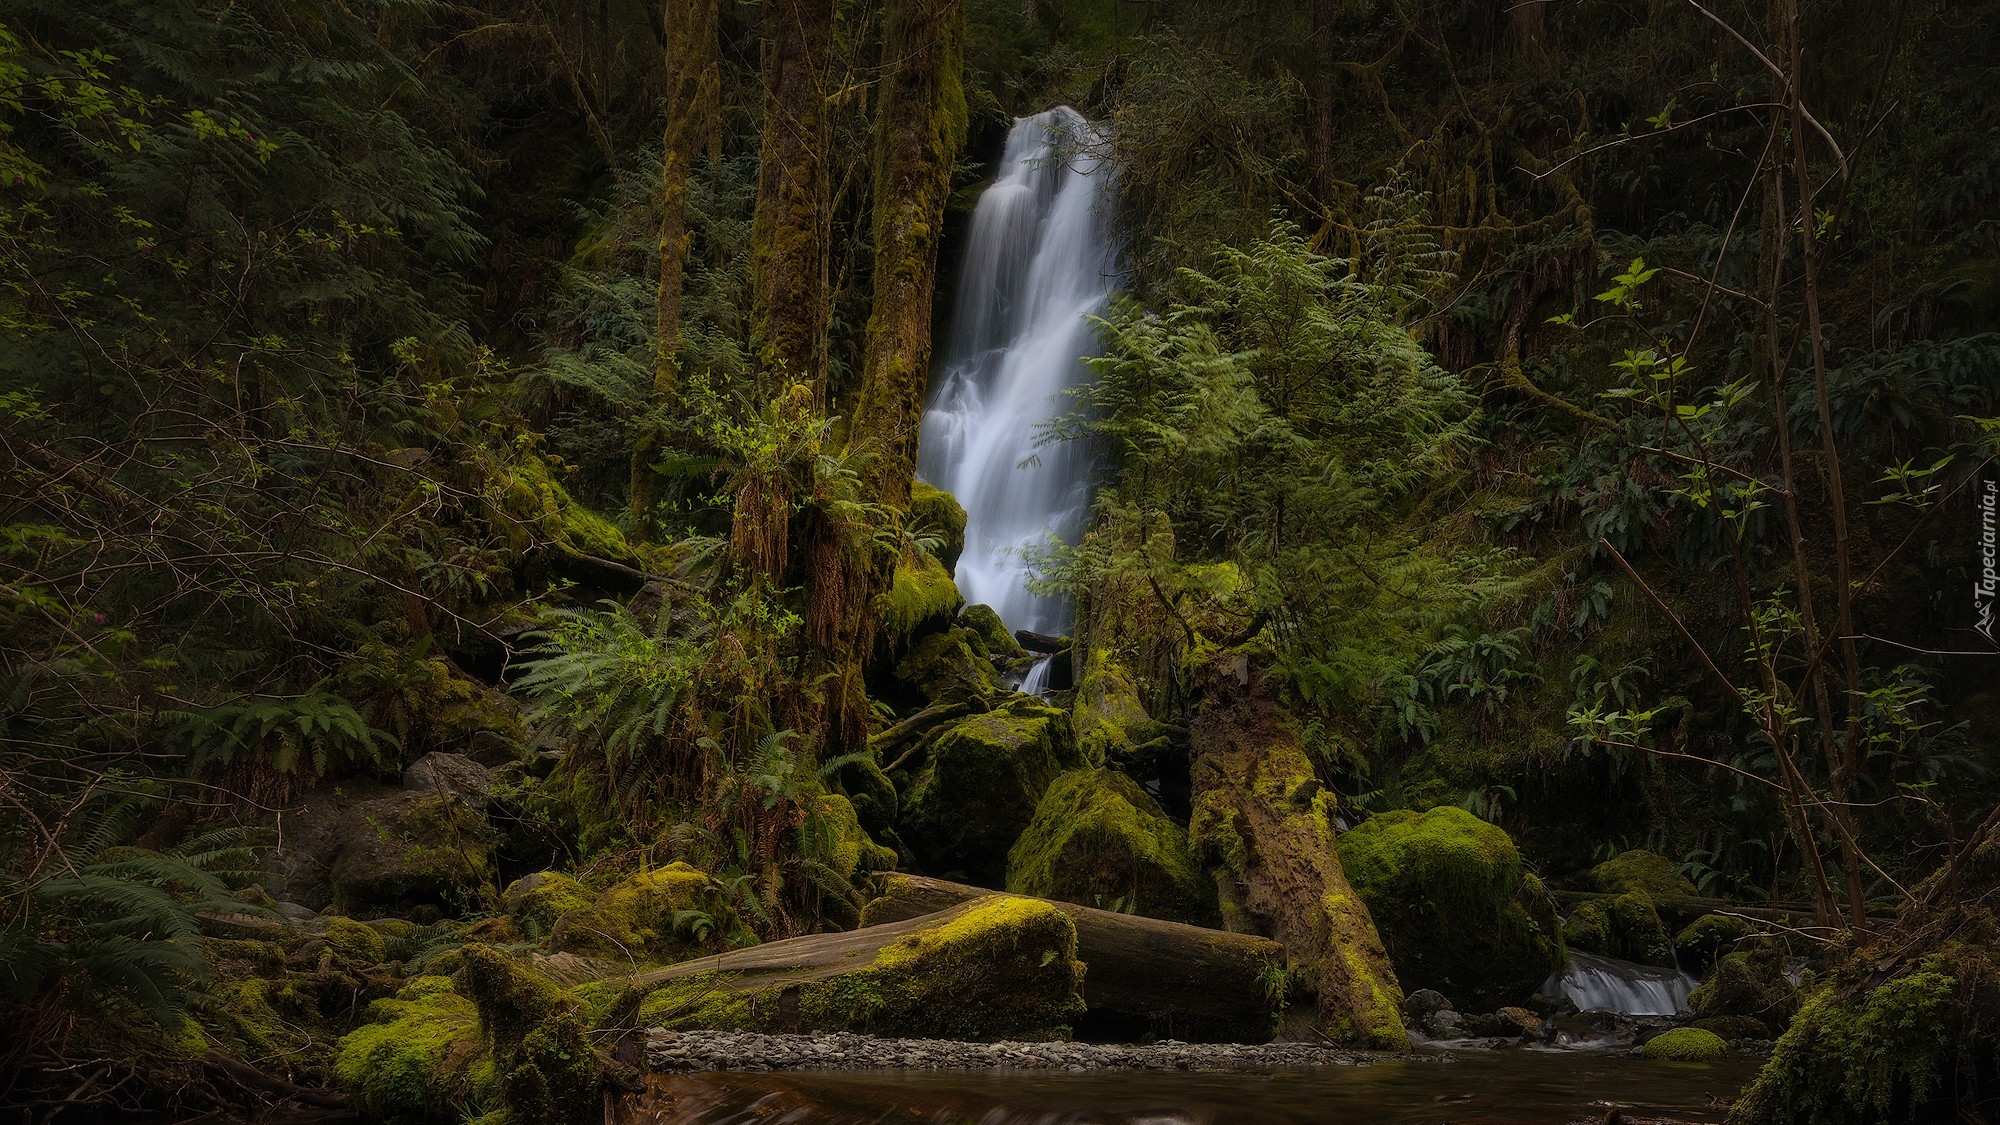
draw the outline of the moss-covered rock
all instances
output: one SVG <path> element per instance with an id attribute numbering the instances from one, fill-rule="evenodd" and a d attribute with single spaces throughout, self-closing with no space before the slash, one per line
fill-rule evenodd
<path id="1" fill-rule="evenodd" d="M 1120 664 L 1098 649 L 1089 654 L 1083 674 L 1077 684 L 1073 707 L 1080 745 L 1094 761 L 1114 758 L 1157 737 L 1161 729 L 1148 713 L 1136 685 Z"/>
<path id="2" fill-rule="evenodd" d="M 840 776 L 859 823 L 872 835 L 894 827 L 900 807 L 900 799 L 893 783 L 873 757 L 864 756 L 843 765 Z"/>
<path id="3" fill-rule="evenodd" d="M 1706 976 L 1716 960 L 1749 934 L 1749 927 L 1740 919 L 1720 914 L 1705 914 L 1682 928 L 1673 941 L 1678 965 L 1697 976 Z"/>
<path id="4" fill-rule="evenodd" d="M 1062 1037 L 1083 1010 L 1081 991 L 1085 968 L 1076 958 L 1075 928 L 1069 917 L 1055 906 L 1029 899 L 995 896 L 962 905 L 883 945 L 869 961 L 834 972 L 786 973 L 775 979 L 723 971 L 679 976 L 656 987 L 638 1013 L 645 1025 L 675 1028 L 726 1028 L 765 1031 L 855 1031 L 875 1034 L 958 1039 L 1040 1039 Z"/>
<path id="5" fill-rule="evenodd" d="M 944 564 L 930 555 L 919 553 L 913 561 L 906 561 L 895 569 L 890 589 L 883 594 L 877 608 L 878 620 L 893 645 L 899 649 L 914 638 L 948 627 L 965 602 Z"/>
<path id="6" fill-rule="evenodd" d="M 1644 964 L 1667 966 L 1674 964 L 1674 950 L 1665 926 L 1648 895 L 1627 892 L 1614 898 L 1588 901 L 1578 904 L 1562 925 L 1562 934 L 1566 945 L 1603 956 L 1622 959 Z"/>
<path id="7" fill-rule="evenodd" d="M 1640 1050 L 1643 1057 L 1656 1060 L 1684 1062 L 1711 1062 L 1726 1057 L 1728 1053 L 1727 1043 L 1713 1032 L 1694 1027 L 1683 1027 L 1668 1031 L 1646 1042 Z"/>
<path id="8" fill-rule="evenodd" d="M 1592 884 L 1602 892 L 1615 895 L 1638 894 L 1653 898 L 1669 896 L 1694 896 L 1697 892 L 1695 886 L 1679 872 L 1675 864 L 1664 856 L 1638 849 L 1632 849 L 1620 853 L 1592 869 L 1589 877 Z"/>
<path id="9" fill-rule="evenodd" d="M 708 875 L 680 861 L 663 868 L 637 873 L 603 890 L 588 906 L 561 914 L 552 928 L 551 948 L 558 951 L 627 962 L 669 963 L 715 949 L 742 928 L 728 901 Z"/>
<path id="10" fill-rule="evenodd" d="M 1214 882 L 1193 863 L 1184 830 L 1133 779 L 1106 769 L 1072 771 L 1056 779 L 1042 796 L 1031 821 L 1009 852 L 1007 886 L 1009 892 L 1199 924 L 1212 924 L 1218 917 Z"/>
<path id="11" fill-rule="evenodd" d="M 329 872 L 335 906 L 347 913 L 366 909 L 441 904 L 452 905 L 489 881 L 497 836 L 480 811 L 448 794 L 401 792 L 356 804 L 346 811 L 338 826 L 338 852 Z"/>
<path id="12" fill-rule="evenodd" d="M 1469 1010 L 1492 1009 L 1525 999 L 1564 962 L 1564 949 L 1545 890 L 1522 873 L 1520 855 L 1505 831 L 1459 808 L 1447 806 L 1425 812 L 1401 811 L 1373 816 L 1339 838 L 1340 853 L 1349 878 L 1372 912 L 1400 980 L 1406 988 L 1432 988 Z"/>
<path id="13" fill-rule="evenodd" d="M 325 919 L 322 935 L 340 957 L 352 964 L 369 965 L 380 963 L 386 959 L 387 943 L 383 935 L 367 924 L 344 917 L 335 916 Z"/>
<path id="14" fill-rule="evenodd" d="M 967 513 L 952 494 L 918 480 L 912 484 L 909 513 L 909 527 L 916 535 L 935 538 L 939 542 L 934 553 L 948 572 L 955 572 L 955 565 L 964 548 Z"/>
<path id="15" fill-rule="evenodd" d="M 545 871 L 525 876 L 508 885 L 501 897 L 501 907 L 530 938 L 538 939 L 549 936 L 563 915 L 584 910 L 591 906 L 597 897 L 571 876 L 559 872 Z"/>
<path id="16" fill-rule="evenodd" d="M 821 851 L 828 866 L 845 880 L 873 872 L 894 870 L 897 860 L 895 852 L 874 842 L 860 824 L 855 807 L 845 795 L 828 794 L 815 798 L 813 823 L 820 834 Z"/>
<path id="17" fill-rule="evenodd" d="M 1010 661 L 1027 659 L 1029 654 L 1008 630 L 996 611 L 984 604 L 972 604 L 965 607 L 958 617 L 958 623 L 970 634 L 969 639 L 976 653 L 990 657 L 998 657 Z"/>
<path id="18" fill-rule="evenodd" d="M 499 1107 L 499 1081 L 480 1029 L 475 1003 L 458 993 L 449 977 L 427 976 L 410 981 L 393 999 L 376 1000 L 368 1006 L 367 1023 L 339 1039 L 334 1074 L 357 1108 L 377 1118 L 461 1121 Z"/>
<path id="19" fill-rule="evenodd" d="M 512 1120 L 550 1125 L 582 1125 L 602 1119 L 598 1095 L 603 1072 L 602 1062 L 592 1046 L 578 1001 L 522 963 L 485 946 L 468 946 L 455 981 L 456 990 L 472 999 L 480 1027 L 490 1044 L 501 1099 Z"/>
<path id="20" fill-rule="evenodd" d="M 1789 1024 L 1800 1003 L 1798 990 L 1785 975 L 1782 951 L 1769 947 L 1728 954 L 1719 958 L 1709 979 L 1689 994 L 1689 1005 L 1699 1018 L 1745 1017 L 1756 1020 L 1764 1027 L 1766 1038 L 1780 1035 Z"/>
<path id="21" fill-rule="evenodd" d="M 1004 880 L 1009 849 L 1032 819 L 1041 796 L 1059 774 L 1083 766 L 1067 713 L 1030 696 L 1017 695 L 1001 708 L 963 720 L 937 739 L 923 768 L 904 795 L 898 833 L 934 871 L 941 874 L 960 873 L 975 882 L 998 887 Z"/>
<path id="22" fill-rule="evenodd" d="M 992 662 L 980 658 L 971 648 L 966 630 L 954 627 L 921 637 L 896 664 L 894 677 L 906 701 L 915 703 L 946 702 L 990 697 L 1000 693 Z"/>

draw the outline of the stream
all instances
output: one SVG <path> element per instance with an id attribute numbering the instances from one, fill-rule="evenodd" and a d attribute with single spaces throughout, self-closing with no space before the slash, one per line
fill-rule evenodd
<path id="1" fill-rule="evenodd" d="M 1031 1071 L 718 1072 L 653 1078 L 653 1089 L 620 1117 L 619 1125 L 748 1125 L 754 1121 L 794 1125 L 941 1125 L 963 1122 L 985 1125 L 1305 1125 L 1433 1125 L 1481 1123 L 1535 1125 L 1601 1121 L 1615 1107 L 1631 1118 L 1661 1117 L 1685 1122 L 1720 1122 L 1730 1099 L 1755 1072 L 1757 1060 L 1737 1057 L 1713 1064 L 1661 1063 L 1613 1053 L 1503 1049 L 1269 1073 L 1172 1073 L 1109 1071 L 1072 1074 Z"/>

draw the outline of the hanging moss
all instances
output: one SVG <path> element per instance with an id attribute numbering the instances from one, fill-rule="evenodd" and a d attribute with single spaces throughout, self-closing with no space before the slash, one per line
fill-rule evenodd
<path id="1" fill-rule="evenodd" d="M 1064 773 L 1044 793 L 1030 823 L 1009 852 L 1007 886 L 1010 892 L 1204 925 L 1218 921 L 1215 883 L 1192 862 L 1184 829 L 1169 819 L 1156 801 L 1127 776 L 1105 769 Z"/>
<path id="2" fill-rule="evenodd" d="M 1340 853 L 1350 880 L 1371 911 L 1405 989 L 1432 988 L 1471 1010 L 1488 1010 L 1525 999 L 1562 964 L 1565 954 L 1551 904 L 1538 882 L 1523 877 L 1519 853 L 1505 831 L 1459 808 L 1446 806 L 1421 813 L 1401 811 L 1373 816 L 1339 838 Z"/>
<path id="3" fill-rule="evenodd" d="M 392 999 L 374 1001 L 367 1010 L 367 1023 L 343 1037 L 338 1043 L 335 1075 L 358 1109 L 380 1118 L 421 1119 L 457 1122 L 499 1106 L 499 1079 L 480 1031 L 478 1012 L 473 1002 L 457 993 L 450 977 L 428 976 L 411 981 Z"/>
<path id="4" fill-rule="evenodd" d="M 1656 1060 L 1683 1062 L 1711 1062 L 1726 1057 L 1728 1053 L 1727 1043 L 1720 1037 L 1708 1031 L 1692 1027 L 1672 1029 L 1646 1042 L 1641 1049 L 1643 1057 Z"/>

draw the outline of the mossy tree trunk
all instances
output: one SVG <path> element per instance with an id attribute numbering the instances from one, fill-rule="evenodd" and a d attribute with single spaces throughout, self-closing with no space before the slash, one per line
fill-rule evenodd
<path id="1" fill-rule="evenodd" d="M 827 315 L 827 198 L 826 169 L 829 138 L 827 75 L 835 7 L 832 0 L 767 0 L 762 80 L 765 100 L 758 191 L 753 227 L 755 344 L 767 394 L 777 393 L 786 382 L 809 386 L 815 406 L 825 406 L 824 338 Z"/>
<path id="2" fill-rule="evenodd" d="M 686 215 L 690 169 L 712 127 L 708 112 L 715 101 L 718 81 L 717 0 L 668 0 L 666 7 L 667 105 L 663 130 L 655 372 L 647 417 L 641 422 L 631 455 L 628 535 L 639 542 L 652 539 L 654 510 L 658 500 L 658 479 L 652 465 L 677 395 L 683 268 L 690 241 Z"/>
<path id="3" fill-rule="evenodd" d="M 1290 967 L 1317 994 L 1316 1029 L 1337 1041 L 1385 1049 L 1405 1049 L 1409 1041 L 1399 1015 L 1403 994 L 1369 910 L 1347 882 L 1336 848 L 1331 793 L 1324 790 L 1291 723 L 1240 659 L 1224 659 L 1210 670 L 1192 729 L 1194 811 L 1189 843 L 1215 873 L 1229 929 L 1264 934 L 1284 944 Z"/>

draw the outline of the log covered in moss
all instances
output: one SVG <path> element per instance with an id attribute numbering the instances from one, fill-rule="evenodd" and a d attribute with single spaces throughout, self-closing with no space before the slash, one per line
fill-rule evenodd
<path id="1" fill-rule="evenodd" d="M 1269 939 L 1066 903 L 1054 903 L 1076 926 L 1079 958 L 1088 966 L 1082 993 L 1088 1010 L 1079 1028 L 1093 1038 L 1134 1039 L 1148 1034 L 1194 1042 L 1262 1042 L 1272 1037 L 1283 996 L 1275 990 L 1283 983 L 1274 971 L 1283 965 L 1284 948 Z M 993 895 L 984 889 L 921 876 L 894 874 L 884 880 L 884 894 L 870 902 L 863 914 L 864 932 Z"/>

